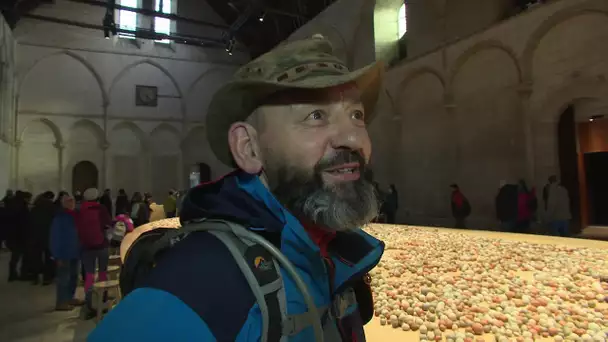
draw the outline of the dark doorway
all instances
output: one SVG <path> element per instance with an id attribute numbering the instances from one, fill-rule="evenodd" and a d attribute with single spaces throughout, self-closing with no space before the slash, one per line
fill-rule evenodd
<path id="1" fill-rule="evenodd" d="M 80 191 L 81 193 L 90 188 L 98 188 L 98 171 L 96 166 L 92 162 L 88 161 L 81 161 L 74 166 L 72 172 L 72 192 Z"/>
<path id="2" fill-rule="evenodd" d="M 598 152 L 585 154 L 585 167 L 587 179 L 587 187 L 589 202 L 589 223 L 592 225 L 608 226 L 608 152 Z"/>
<path id="3" fill-rule="evenodd" d="M 561 176 L 561 181 L 564 187 L 568 190 L 570 197 L 572 219 L 572 233 L 576 234 L 580 233 L 582 229 L 581 224 L 580 195 L 578 168 L 577 139 L 574 107 L 571 105 L 564 111 L 560 117 L 557 130 L 558 138 L 558 148 L 560 172 Z"/>
<path id="4" fill-rule="evenodd" d="M 199 163 L 198 166 L 200 177 L 200 183 L 205 183 L 211 181 L 211 170 L 208 164 L 204 163 Z"/>

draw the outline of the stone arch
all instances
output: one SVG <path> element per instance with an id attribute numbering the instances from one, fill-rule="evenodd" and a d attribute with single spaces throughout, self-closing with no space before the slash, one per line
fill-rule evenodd
<path id="1" fill-rule="evenodd" d="M 40 119 L 35 119 L 28 122 L 21 132 L 19 136 L 19 140 L 22 141 L 28 128 L 32 123 L 37 122 L 41 122 L 47 126 L 51 129 L 54 135 L 56 141 L 54 142 L 58 145 L 62 145 L 64 141 L 62 133 L 58 126 L 50 120 L 45 118 L 38 118 Z"/>
<path id="2" fill-rule="evenodd" d="M 468 49 L 457 58 L 450 69 L 450 74 L 448 75 L 449 81 L 450 93 L 452 90 L 453 82 L 463 66 L 475 55 L 486 50 L 497 49 L 507 54 L 510 58 L 517 71 L 517 80 L 521 83 L 523 79 L 522 69 L 517 55 L 512 48 L 505 45 L 501 42 L 496 40 L 485 40 L 477 43 Z"/>
<path id="3" fill-rule="evenodd" d="M 545 35 L 549 33 L 553 28 L 562 23 L 577 16 L 591 13 L 602 14 L 608 16 L 608 2 L 602 1 L 596 1 L 592 2 L 588 2 L 559 11 L 543 21 L 533 33 L 529 37 L 522 54 L 522 74 L 526 82 L 531 83 L 533 75 L 533 67 L 534 55 L 539 44 Z"/>
<path id="4" fill-rule="evenodd" d="M 18 98 L 21 93 L 22 87 L 25 82 L 23 82 L 30 73 L 31 71 L 35 69 L 37 65 L 48 58 L 60 55 L 66 55 L 74 59 L 79 62 L 90 72 L 97 82 L 101 95 L 103 101 L 102 105 L 107 105 L 109 100 L 109 96 L 105 89 L 105 86 L 103 80 L 100 75 L 90 62 L 83 57 L 69 50 L 63 50 L 61 51 L 55 52 L 47 55 L 39 59 L 25 71 L 24 75 L 19 85 L 17 93 Z"/>
<path id="5" fill-rule="evenodd" d="M 438 71 L 432 68 L 428 67 L 422 67 L 413 70 L 405 75 L 402 80 L 399 84 L 399 88 L 400 92 L 408 86 L 410 82 L 419 77 L 427 73 L 432 75 L 436 77 L 439 81 L 445 90 L 446 84 L 445 79 L 443 75 Z"/>
<path id="6" fill-rule="evenodd" d="M 139 126 L 134 123 L 130 121 L 122 121 L 112 126 L 112 131 L 115 131 L 121 129 L 127 129 L 131 131 L 132 131 L 139 141 L 142 147 L 142 148 L 146 148 L 148 145 L 149 141 L 146 134 L 145 133 Z"/>
<path id="7" fill-rule="evenodd" d="M 200 75 L 196 78 L 188 88 L 187 93 L 188 96 L 190 96 L 196 87 L 199 83 L 200 82 L 210 77 L 215 74 L 229 73 L 232 71 L 225 68 L 212 68 L 214 69 L 210 69 L 206 70 Z"/>
<path id="8" fill-rule="evenodd" d="M 168 131 L 175 135 L 179 140 L 181 136 L 181 132 L 176 128 L 174 126 L 167 123 L 161 123 L 153 129 L 150 134 L 151 136 L 156 132 L 164 130 L 164 131 Z"/>
<path id="9" fill-rule="evenodd" d="M 224 68 L 213 68 L 205 71 L 191 84 L 187 91 L 187 95 L 185 100 L 186 114 L 187 118 L 200 120 L 199 113 L 206 113 L 207 110 L 212 97 L 215 93 L 229 78 L 231 70 Z M 219 77 L 224 75 L 227 77 Z"/>
<path id="10" fill-rule="evenodd" d="M 577 81 L 570 83 L 554 92 L 536 106 L 533 107 L 532 113 L 538 113 L 538 116 L 533 117 L 534 122 L 550 122 L 557 123 L 561 115 L 567 107 L 576 101 L 585 100 L 599 100 L 605 98 L 605 94 L 608 93 L 608 83 L 604 81 L 603 82 L 596 79 L 581 79 Z"/>
<path id="11" fill-rule="evenodd" d="M 88 119 L 82 119 L 73 123 L 70 128 L 70 132 L 80 127 L 85 127 L 91 129 L 91 130 L 94 134 L 96 139 L 99 143 L 101 145 L 105 143 L 106 139 L 104 130 L 96 123 Z"/>
<path id="12" fill-rule="evenodd" d="M 148 64 L 158 69 L 166 76 L 167 76 L 172 83 L 179 95 L 183 100 L 183 94 L 181 89 L 177 81 L 173 75 L 164 67 L 158 63 L 152 60 L 148 59 L 143 60 L 137 61 L 127 66 L 117 74 L 115 78 L 114 78 L 110 87 L 109 93 L 111 94 L 114 87 L 129 71 L 138 66 L 144 64 Z"/>

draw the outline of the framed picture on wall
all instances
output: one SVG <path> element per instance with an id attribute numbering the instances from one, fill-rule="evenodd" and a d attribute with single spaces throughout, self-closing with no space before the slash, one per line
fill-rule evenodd
<path id="1" fill-rule="evenodd" d="M 158 89 L 156 86 L 152 86 L 136 85 L 136 90 L 135 94 L 136 100 L 136 106 L 143 106 L 156 107 L 158 103 Z"/>

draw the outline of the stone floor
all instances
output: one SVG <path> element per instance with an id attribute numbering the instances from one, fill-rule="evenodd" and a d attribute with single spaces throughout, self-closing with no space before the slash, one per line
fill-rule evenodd
<path id="1" fill-rule="evenodd" d="M 9 254 L 4 249 L 0 254 L 0 341 L 5 342 L 57 342 L 86 341 L 86 336 L 94 327 L 94 321 L 83 321 L 80 317 L 80 308 L 70 312 L 54 312 L 55 286 L 34 286 L 29 283 L 19 282 L 7 283 Z M 83 298 L 83 291 L 80 287 L 77 292 L 77 298 Z"/>

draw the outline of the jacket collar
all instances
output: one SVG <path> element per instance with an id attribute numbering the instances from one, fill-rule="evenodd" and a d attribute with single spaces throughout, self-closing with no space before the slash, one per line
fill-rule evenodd
<path id="1" fill-rule="evenodd" d="M 300 221 L 285 208 L 264 185 L 258 176 L 236 171 L 215 182 L 203 184 L 190 190 L 184 200 L 180 217 L 182 222 L 204 217 L 227 219 L 245 226 L 254 231 L 261 231 L 280 234 L 280 250 L 297 266 L 309 270 L 319 267 L 320 248 L 306 231 Z M 379 261 L 384 249 L 385 244 L 357 228 L 351 231 L 336 233 L 328 244 L 329 251 L 336 264 L 335 290 L 355 276 L 362 275 L 375 266 Z"/>

